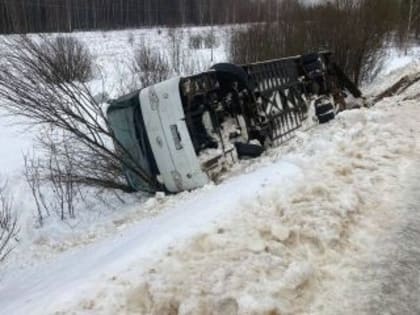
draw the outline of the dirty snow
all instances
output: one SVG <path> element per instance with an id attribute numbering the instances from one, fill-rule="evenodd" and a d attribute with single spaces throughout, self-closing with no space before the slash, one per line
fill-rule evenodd
<path id="1" fill-rule="evenodd" d="M 364 221 L 365 216 L 377 218 L 391 213 L 390 203 L 399 193 L 399 187 L 394 187 L 395 181 L 409 165 L 408 155 L 412 154 L 414 142 L 409 130 L 395 131 L 396 125 L 390 122 L 391 117 L 376 109 L 369 111 L 357 111 L 345 113 L 329 128 L 334 128 L 334 136 L 326 141 L 324 149 L 327 153 L 319 160 L 301 164 L 304 179 L 296 182 L 296 191 L 285 195 L 282 186 L 266 187 L 268 193 L 241 207 L 241 213 L 232 220 L 219 225 L 210 233 L 203 233 L 194 238 L 188 246 L 168 251 L 166 256 L 135 280 L 129 277 L 127 299 L 110 305 L 110 313 L 147 314 L 169 314 L 171 308 L 177 310 L 176 314 L 302 314 L 311 309 L 312 313 L 325 314 L 326 303 L 309 308 L 327 288 L 334 292 L 337 287 L 343 287 L 343 283 L 335 279 L 346 272 L 342 257 L 353 260 L 360 250 L 370 250 L 364 246 L 376 231 L 365 227 L 362 239 L 351 240 L 353 229 Z M 115 294 L 115 290 L 104 288 L 100 294 L 106 297 Z M 336 295 L 332 302 L 335 308 L 330 314 L 340 313 Z M 420 111 L 416 109 L 412 113 L 419 117 Z M 352 308 L 345 311 L 352 315 Z M 329 281 L 330 286 L 325 286 L 325 281 Z M 123 277 L 120 281 L 128 281 Z"/>

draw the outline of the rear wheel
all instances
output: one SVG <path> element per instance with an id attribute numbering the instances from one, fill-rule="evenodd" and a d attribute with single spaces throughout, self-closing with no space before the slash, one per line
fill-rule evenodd
<path id="1" fill-rule="evenodd" d="M 259 145 L 236 142 L 235 146 L 238 156 L 240 159 L 245 157 L 254 158 L 258 157 L 264 152 L 264 148 L 263 147 Z"/>
<path id="2" fill-rule="evenodd" d="M 318 106 L 315 110 L 315 112 L 317 116 L 323 115 L 329 112 L 334 111 L 334 106 L 331 105 L 333 104 L 326 104 Z"/>
<path id="3" fill-rule="evenodd" d="M 211 69 L 216 71 L 218 80 L 224 89 L 230 90 L 232 86 L 233 82 L 237 82 L 239 85 L 238 89 L 251 89 L 248 75 L 245 70 L 241 67 L 234 64 L 228 63 L 220 63 L 212 66 Z"/>
<path id="4" fill-rule="evenodd" d="M 327 123 L 335 118 L 335 114 L 333 113 L 329 113 L 322 115 L 318 117 L 318 119 L 320 124 L 324 124 Z"/>
<path id="5" fill-rule="evenodd" d="M 317 117 L 320 124 L 323 124 L 328 122 L 335 118 L 335 107 L 334 105 L 329 98 L 322 98 L 318 100 L 317 100 L 315 104 L 315 112 Z"/>

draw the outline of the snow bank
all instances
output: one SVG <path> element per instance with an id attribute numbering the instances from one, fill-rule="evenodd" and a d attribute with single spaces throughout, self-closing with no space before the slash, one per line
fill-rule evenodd
<path id="1" fill-rule="evenodd" d="M 200 231 L 205 231 L 220 219 L 235 213 L 241 203 L 253 198 L 268 185 L 282 185 L 286 192 L 300 176 L 299 168 L 290 163 L 280 161 L 275 164 L 275 168 L 267 166 L 245 175 L 227 181 L 216 187 L 206 187 L 191 194 L 184 194 L 184 200 L 178 198 L 176 206 L 170 208 L 162 215 L 154 219 L 146 220 L 118 233 L 110 238 L 78 250 L 70 251 L 53 260 L 48 263 L 5 274 L 0 285 L 0 304 L 4 313 L 9 314 L 46 314 L 46 304 L 52 313 L 62 303 L 67 303 L 77 300 L 81 295 L 96 291 L 96 285 L 102 282 L 104 275 L 120 274 L 128 266 L 133 264 L 140 259 L 146 261 L 158 255 L 168 247 L 191 237 Z M 249 185 L 243 186 L 244 181 Z"/>
<path id="2" fill-rule="evenodd" d="M 393 85 L 405 76 L 410 76 L 417 75 L 420 71 L 420 47 L 413 47 L 408 52 L 406 56 L 403 52 L 395 48 L 389 48 L 386 52 L 385 61 L 380 72 L 375 77 L 374 81 L 363 88 L 364 95 L 368 97 L 376 96 L 383 92 Z"/>
<path id="3" fill-rule="evenodd" d="M 375 108 L 344 112 L 331 124 L 300 133 L 286 146 L 271 151 L 256 163 L 242 166 L 242 171 L 247 173 L 230 179 L 218 186 L 212 186 L 185 196 L 164 214 L 152 220 L 140 223 L 104 241 L 66 255 L 48 265 L 7 277 L 1 288 L 0 304 L 5 312 L 40 314 L 56 312 L 86 314 L 290 314 L 307 312 L 322 290 L 326 292 L 325 283 L 330 284 L 347 269 L 341 258 L 351 252 L 354 258 L 362 246 L 370 241 L 368 234 L 359 234 L 357 242 L 349 236 L 368 214 L 376 216 L 395 191 L 390 188 L 398 177 L 414 147 L 414 141 L 409 129 L 393 118 L 399 113 L 398 107 L 384 103 Z M 388 199 L 381 195 L 381 190 L 389 194 Z M 321 308 L 315 308 L 314 313 L 323 313 Z M 62 271 L 71 270 L 69 274 Z"/>
<path id="4" fill-rule="evenodd" d="M 376 202 L 371 205 L 369 212 L 364 215 L 350 231 L 346 252 L 338 258 L 334 268 L 330 271 L 334 276 L 325 280 L 316 299 L 310 309 L 310 313 L 327 315 L 340 314 L 382 314 L 386 313 L 399 314 L 419 314 L 420 306 L 418 302 L 419 289 L 418 278 L 419 280 L 418 265 L 419 257 L 418 242 L 420 227 L 419 214 L 419 199 L 420 175 L 418 171 L 420 160 L 420 113 L 419 100 L 415 101 L 403 101 L 400 106 L 387 107 L 390 100 L 385 100 L 377 105 L 384 110 L 389 110 L 393 123 L 398 126 L 398 136 L 401 140 L 404 136 L 407 144 L 402 152 L 397 149 L 387 158 L 395 161 L 393 168 L 380 166 L 382 172 L 375 177 L 381 181 L 381 185 L 375 184 L 377 189 L 375 198 Z"/>
<path id="5" fill-rule="evenodd" d="M 414 62 L 420 60 L 420 47 L 416 46 L 408 47 L 407 53 L 406 53 L 400 49 L 396 48 L 391 48 L 387 49 L 385 57 L 385 61 L 380 72 L 377 77 L 385 77 L 391 73 L 402 69 L 408 66 Z"/>
<path id="6" fill-rule="evenodd" d="M 327 152 L 332 148 L 332 154 L 326 154 L 314 163 L 303 164 L 304 180 L 298 182 L 294 194 L 284 194 L 282 186 L 271 186 L 253 201 L 243 205 L 240 213 L 234 219 L 219 225 L 210 233 L 203 233 L 193 239 L 187 246 L 173 249 L 147 272 L 136 279 L 130 277 L 128 284 L 129 289 L 126 302 L 114 306 L 109 313 L 124 312 L 131 314 L 164 314 L 171 308 L 175 314 L 294 314 L 303 312 L 319 290 L 319 284 L 326 278 L 335 276 L 329 265 L 342 254 L 348 245 L 348 236 L 353 225 L 364 215 L 381 202 L 379 191 L 398 175 L 397 164 L 410 152 L 412 139 L 406 139 L 404 131 L 397 131 L 394 124 L 385 122 L 391 118 L 376 109 L 371 111 L 360 110 L 343 113 L 336 122 L 323 131 L 328 144 L 323 148 Z M 105 288 L 102 294 L 108 295 Z M 334 134 L 327 136 L 334 129 Z"/>

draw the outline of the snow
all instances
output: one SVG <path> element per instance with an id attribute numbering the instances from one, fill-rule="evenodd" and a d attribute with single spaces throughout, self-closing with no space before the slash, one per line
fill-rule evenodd
<path id="1" fill-rule="evenodd" d="M 89 290 L 89 283 L 93 284 L 100 280 L 105 274 L 119 273 L 121 268 L 141 259 L 149 259 L 170 245 L 189 238 L 199 231 L 207 229 L 210 222 L 216 222 L 221 217 L 228 215 L 233 215 L 232 211 L 240 203 L 259 191 L 265 185 L 282 185 L 286 188 L 293 182 L 299 178 L 299 169 L 293 165 L 285 162 L 278 162 L 274 173 L 271 167 L 263 168 L 253 173 L 230 180 L 216 187 L 207 187 L 177 205 L 158 218 L 144 221 L 125 231 L 121 231 L 118 235 L 94 244 L 74 253 L 66 254 L 44 266 L 30 268 L 22 274 L 8 274 L 4 276 L 2 284 L 3 293 L 0 297 L 0 304 L 4 305 L 7 300 L 7 307 L 3 307 L 3 312 L 16 314 L 41 313 L 46 311 L 45 306 L 52 298 L 51 313 L 63 299 L 71 301 L 73 297 L 70 293 L 63 296 L 61 292 L 73 292 L 78 293 Z M 19 304 L 22 294 L 30 303 L 26 305 L 16 305 L 11 301 L 16 300 Z M 55 292 L 56 296 L 47 295 L 44 300 L 41 292 Z M 64 277 L 61 281 L 55 281 L 59 275 Z M 245 187 L 240 184 L 244 181 L 250 183 Z M 20 290 L 8 287 L 8 282 Z M 40 305 L 38 311 L 33 302 Z"/>
<path id="2" fill-rule="evenodd" d="M 381 250 L 388 247 L 379 240 L 391 230 L 397 233 L 413 212 L 406 209 L 407 199 L 403 193 L 413 188 L 409 173 L 416 173 L 415 161 L 420 159 L 420 109 L 418 105 L 420 81 L 399 94 L 384 99 L 373 107 L 343 112 L 332 123 L 322 126 L 309 124 L 285 144 L 268 151 L 260 159 L 240 162 L 218 182 L 195 191 L 172 196 L 161 194 L 151 197 L 140 195 L 124 196 L 125 204 L 120 203 L 115 196 L 100 196 L 90 202 L 76 220 L 63 223 L 53 217 L 47 219 L 43 228 L 36 224 L 34 207 L 21 175 L 22 163 L 21 154 L 33 146 L 31 131 L 22 134 L 22 125 L 10 125 L 14 118 L 0 118 L 1 132 L 3 176 L 10 178 L 16 206 L 20 211 L 21 239 L 12 255 L 0 267 L 0 314 L 293 314 L 299 313 L 322 314 L 351 313 L 358 301 L 369 295 L 359 293 L 362 282 L 357 276 L 376 256 L 389 263 Z M 168 29 L 145 29 L 108 32 L 92 32 L 71 34 L 86 42 L 102 72 L 89 84 L 98 93 L 105 91 L 113 98 L 134 87 L 119 80 L 130 76 L 130 58 L 136 45 L 144 41 L 164 49 L 168 47 Z M 391 52 L 380 75 L 365 91 L 371 99 L 405 76 L 419 75 L 418 50 L 413 48 L 408 57 Z M 214 53 L 216 63 L 226 59 L 226 27 L 216 31 L 220 44 Z M 201 49 L 193 52 L 205 68 L 211 63 L 211 50 Z M 183 46 L 187 45 L 189 34 L 207 32 L 210 28 L 194 28 L 183 31 Z M 381 284 L 372 282 L 372 290 Z"/>
<path id="3" fill-rule="evenodd" d="M 23 176 L 24 161 L 22 155 L 34 151 L 34 139 L 37 135 L 37 128 L 28 128 L 21 119 L 5 116 L 0 111 L 0 137 L 2 169 L 0 173 L 0 182 L 7 180 L 13 193 L 14 205 L 19 219 L 20 231 L 20 242 L 9 259 L 0 266 L 0 270 L 15 265 L 21 266 L 35 264 L 39 261 L 47 260 L 68 249 L 95 241 L 115 232 L 134 221 L 154 216 L 164 208 L 161 204 L 170 202 L 171 198 L 152 198 L 145 203 L 148 198 L 142 195 L 117 197 L 102 194 L 90 196 L 85 204 L 80 204 L 77 218 L 63 223 L 54 215 L 46 218 L 43 227 L 39 228 L 36 218 L 36 208 Z M 94 95 L 106 94 L 110 98 L 115 98 L 141 87 L 134 77 L 132 69 L 135 50 L 143 44 L 158 48 L 171 59 L 171 36 L 175 37 L 181 48 L 182 57 L 207 70 L 211 64 L 226 60 L 227 33 L 237 25 L 217 27 L 214 31 L 217 42 L 212 55 L 211 49 L 187 49 L 190 37 L 196 35 L 205 35 L 212 31 L 210 27 L 177 28 L 171 35 L 172 30 L 167 28 L 151 29 L 132 29 L 119 31 L 95 32 L 84 32 L 68 34 L 49 34 L 45 36 L 74 36 L 86 45 L 93 57 L 95 66 L 95 76 L 88 84 Z M 120 197 L 125 200 L 124 205 L 119 201 Z M 144 204 L 139 208 L 139 202 Z M 180 69 L 188 71 L 193 69 Z"/>
<path id="4" fill-rule="evenodd" d="M 418 259 L 419 214 L 419 190 L 420 132 L 419 127 L 420 119 L 418 102 L 406 102 L 401 105 L 391 104 L 392 100 L 385 100 L 380 104 L 383 110 L 389 110 L 399 128 L 400 138 L 404 135 L 406 143 L 404 153 L 395 148 L 382 154 L 388 158 L 396 154 L 401 157 L 394 164 L 394 169 L 380 167 L 381 172 L 377 179 L 382 181 L 387 177 L 392 176 L 392 180 L 383 185 L 378 186 L 377 200 L 371 207 L 370 211 L 352 229 L 345 254 L 338 258 L 337 268 L 328 270 L 334 276 L 324 282 L 321 289 L 321 293 L 311 308 L 311 314 L 418 314 L 420 310 L 418 300 L 419 288 Z"/>
<path id="5" fill-rule="evenodd" d="M 420 59 L 420 47 L 416 46 L 413 46 L 408 49 L 406 53 L 396 48 L 390 48 L 386 50 L 385 55 L 385 61 L 383 65 L 381 70 L 377 76 L 382 77 L 386 76 L 391 73 L 402 68 L 406 67 L 411 64 L 415 61 Z"/>

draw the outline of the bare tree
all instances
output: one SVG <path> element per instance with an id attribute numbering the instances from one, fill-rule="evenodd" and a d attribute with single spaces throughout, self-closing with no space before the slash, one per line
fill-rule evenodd
<path id="1" fill-rule="evenodd" d="M 36 41 L 23 36 L 16 40 L 9 40 L 5 42 L 6 49 L 0 71 L 0 97 L 4 99 L 2 105 L 9 113 L 24 117 L 32 124 L 45 126 L 52 129 L 56 133 L 64 135 L 64 138 L 57 140 L 56 145 L 58 152 L 65 152 L 64 143 L 72 143 L 72 151 L 69 155 L 72 165 L 78 166 L 72 170 L 72 182 L 80 184 L 90 186 L 121 190 L 127 192 L 132 191 L 122 176 L 127 168 L 153 187 L 157 185 L 155 180 L 146 174 L 136 161 L 120 144 L 108 127 L 108 120 L 103 105 L 98 103 L 92 95 L 86 85 L 80 82 L 64 82 L 61 71 L 56 71 L 55 64 L 45 52 L 44 45 L 49 45 L 50 41 L 43 41 L 41 37 Z"/>
<path id="2" fill-rule="evenodd" d="M 72 144 L 65 141 L 65 136 L 61 135 L 57 135 L 50 131 L 42 133 L 42 140 L 38 141 L 41 146 L 44 158 L 26 155 L 24 156 L 25 166 L 24 174 L 31 191 L 37 210 L 39 224 L 42 225 L 45 218 L 53 214 L 58 216 L 61 220 L 74 219 L 76 215 L 77 200 L 85 201 L 85 194 L 81 187 L 80 183 L 74 181 L 74 177 L 77 172 L 72 155 L 74 151 Z"/>
<path id="3" fill-rule="evenodd" d="M 19 232 L 16 216 L 12 212 L 12 205 L 13 203 L 7 192 L 7 182 L 3 182 L 0 187 L 0 263 L 8 256 L 14 247 L 12 243 L 17 241 L 17 236 Z"/>
<path id="4" fill-rule="evenodd" d="M 171 73 L 170 66 L 166 56 L 158 50 L 143 45 L 135 51 L 135 62 L 134 66 L 135 72 L 139 75 L 143 88 L 165 80 L 168 79 Z"/>
<path id="5" fill-rule="evenodd" d="M 58 135 L 59 138 L 64 139 L 64 143 L 60 144 L 61 141 L 55 141 L 49 137 L 43 138 L 44 147 L 48 150 L 48 160 L 45 167 L 44 172 L 46 176 L 46 180 L 50 183 L 54 198 L 54 203 L 52 207 L 59 216 L 61 220 L 65 220 L 67 217 L 71 218 L 75 218 L 75 206 L 74 202 L 79 190 L 77 189 L 78 183 L 74 182 L 74 177 L 77 172 L 72 155 L 74 151 L 71 146 L 71 143 L 65 141 L 65 135 Z"/>
<path id="6" fill-rule="evenodd" d="M 31 156 L 25 153 L 24 157 L 24 175 L 27 183 L 31 191 L 31 193 L 36 205 L 38 218 L 38 223 L 42 226 L 44 221 L 44 217 L 51 215 L 49 207 L 41 190 L 42 183 L 41 172 L 41 160 Z"/>
<path id="7" fill-rule="evenodd" d="M 45 74 L 45 80 L 57 80 L 50 83 L 57 83 L 77 81 L 82 82 L 88 81 L 92 76 L 92 58 L 88 50 L 80 41 L 73 37 L 67 36 L 59 36 L 52 39 L 46 37 L 42 37 L 42 46 L 40 47 L 43 51 L 40 55 L 41 58 L 48 58 L 49 68 L 45 68 L 39 74 Z M 48 69 L 52 73 L 48 73 Z"/>
<path id="8" fill-rule="evenodd" d="M 342 0 L 313 7 L 304 6 L 293 0 L 285 0 L 278 5 L 281 11 L 277 20 L 270 23 L 260 23 L 251 25 L 245 29 L 234 31 L 231 40 L 230 54 L 232 62 L 239 63 L 244 63 L 276 58 L 284 56 L 299 54 L 328 49 L 334 52 L 335 59 L 345 71 L 357 84 L 366 79 L 380 64 L 383 46 L 391 32 L 393 26 L 390 22 L 393 12 L 390 5 L 383 5 L 390 0 L 363 0 L 356 2 L 352 0 Z"/>
<path id="9" fill-rule="evenodd" d="M 407 55 L 408 53 L 408 49 L 410 42 L 410 37 L 412 34 L 416 25 L 420 20 L 420 5 L 418 0 L 406 0 L 405 6 L 406 5 L 407 6 L 406 11 L 406 19 L 405 32 L 403 42 L 404 54 Z M 403 21 L 405 20 L 404 18 Z"/>
<path id="10" fill-rule="evenodd" d="M 185 56 L 183 49 L 182 44 L 184 38 L 183 29 L 170 28 L 168 31 L 169 39 L 169 53 L 170 63 L 173 70 L 178 75 L 182 73 L 182 66 L 184 62 Z"/>
<path id="11" fill-rule="evenodd" d="M 266 0 L 262 1 L 250 0 L 158 0 L 126 1 L 104 0 L 40 0 L 36 1 L 30 0 L 5 0 L 0 2 L 0 33 L 53 32 L 70 32 L 76 29 L 112 29 L 124 27 L 132 27 L 158 25 L 213 24 L 263 22 L 278 20 L 282 12 L 282 2 L 289 0 Z M 330 0 L 322 2 L 337 4 L 348 2 L 347 0 Z M 389 6 L 391 2 L 383 1 L 383 6 Z M 399 5 L 402 1 L 392 0 Z M 357 0 L 351 0 L 357 4 Z M 296 4 L 297 0 L 293 0 Z"/>
<path id="12" fill-rule="evenodd" d="M 208 12 L 207 3 L 206 1 L 198 1 L 196 5 L 196 10 L 198 17 L 198 23 L 199 25 L 203 25 L 205 21 L 205 17 L 207 12 Z"/>

